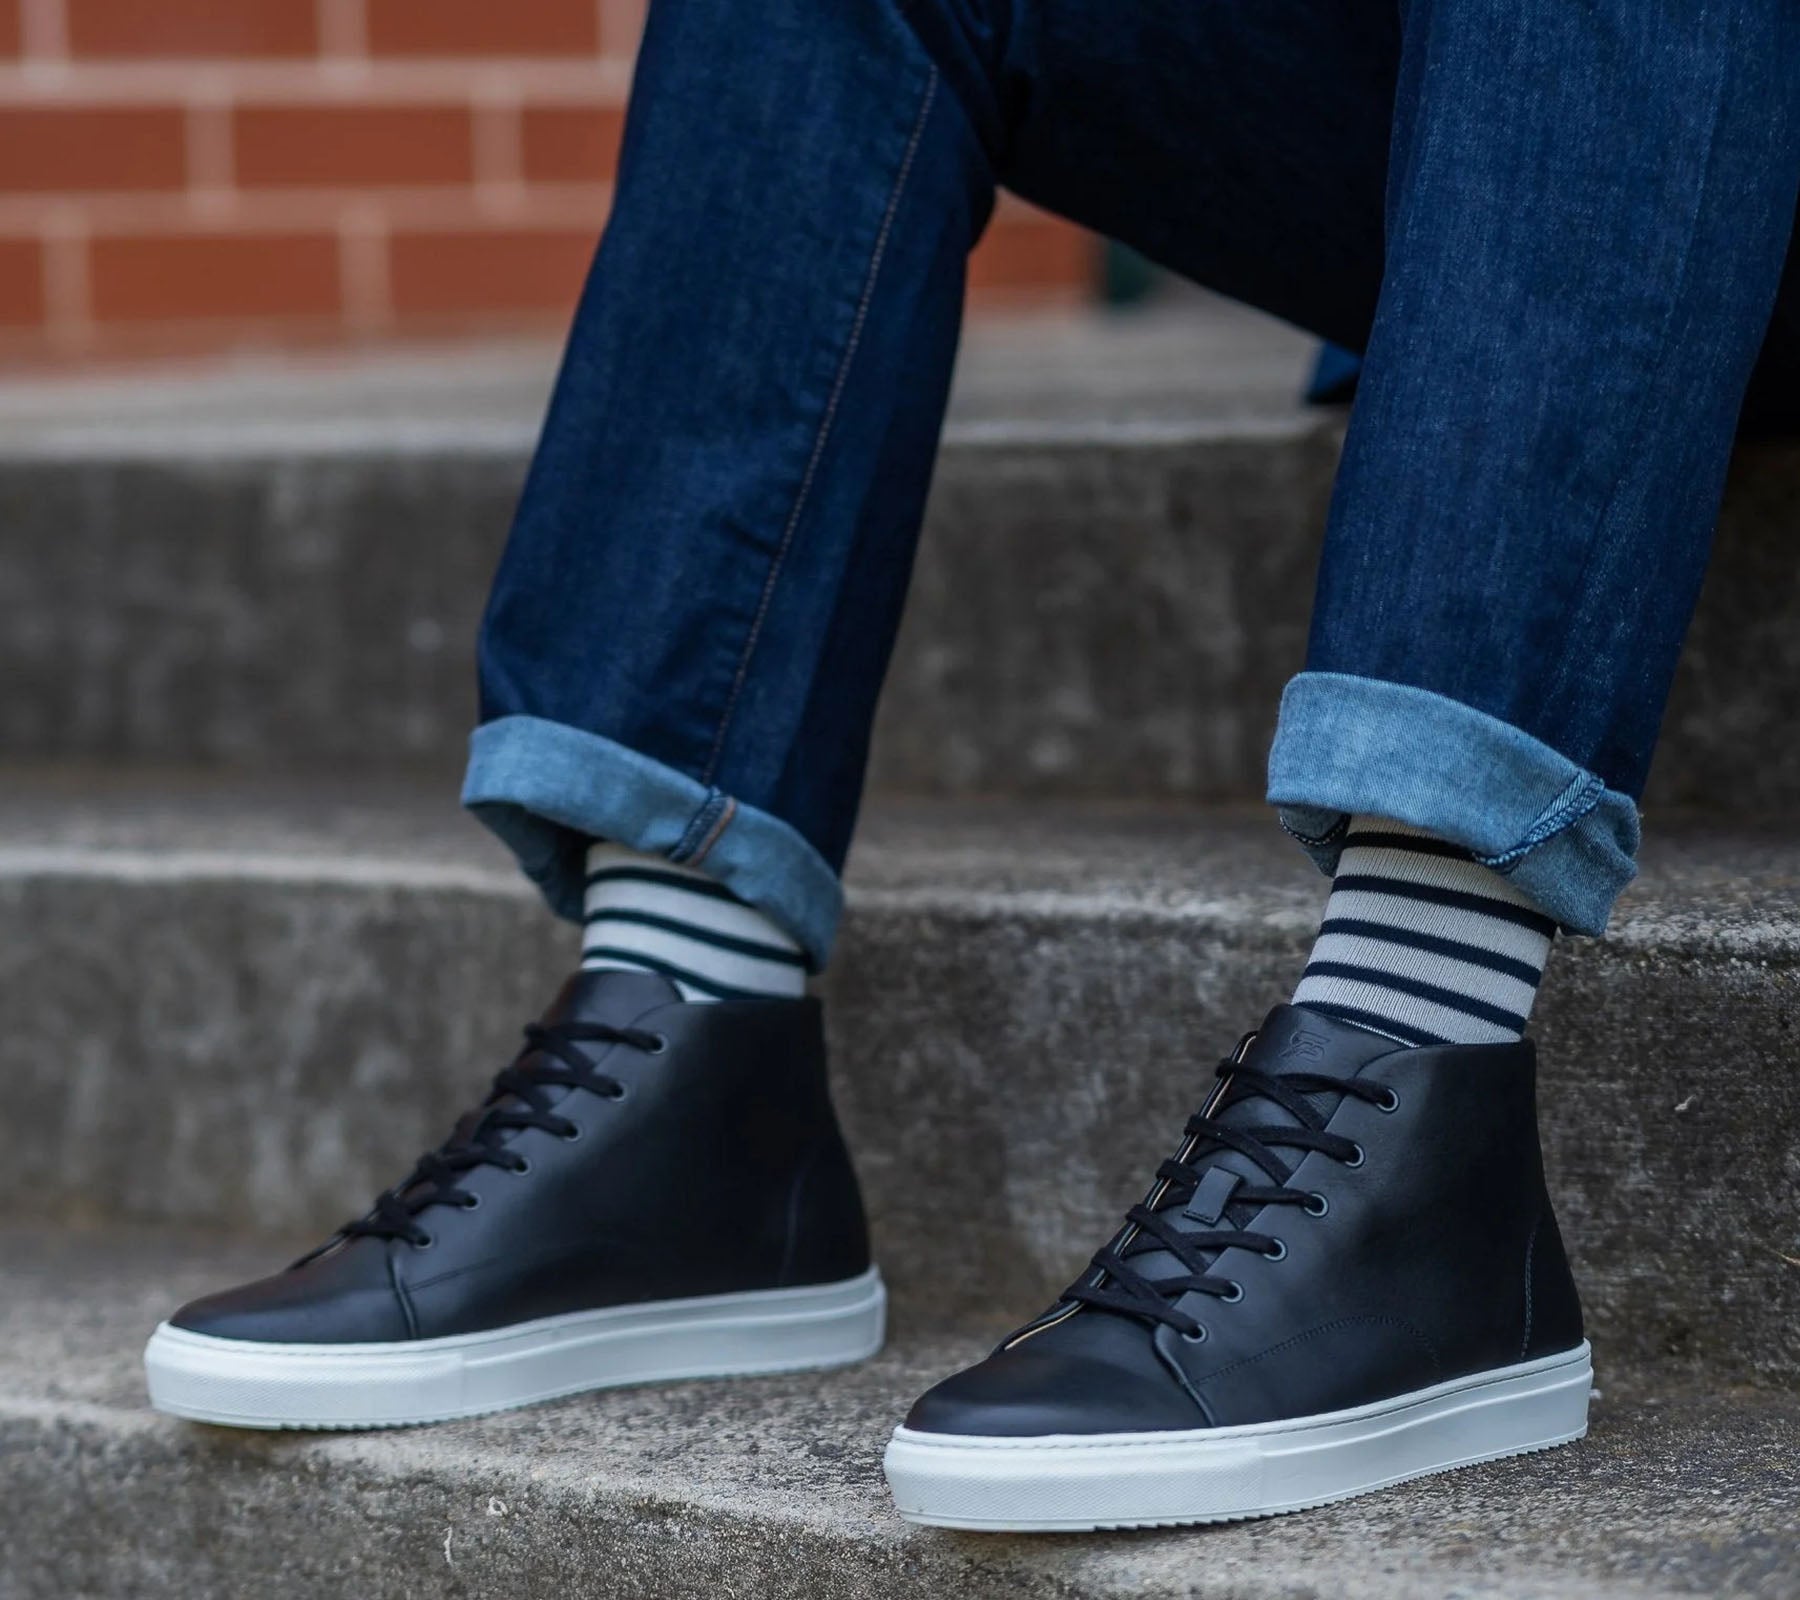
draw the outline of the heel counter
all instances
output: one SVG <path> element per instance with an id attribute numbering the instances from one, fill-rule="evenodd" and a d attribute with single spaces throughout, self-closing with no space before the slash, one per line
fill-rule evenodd
<path id="1" fill-rule="evenodd" d="M 789 1197 L 786 1244 L 779 1281 L 782 1287 L 841 1281 L 864 1273 L 872 1263 L 867 1224 L 859 1186 L 846 1146 L 834 1126 L 831 1137 L 817 1142 L 795 1174 Z"/>
<path id="2" fill-rule="evenodd" d="M 783 1286 L 833 1282 L 860 1275 L 872 1264 L 865 1207 L 855 1169 L 838 1121 L 830 1089 L 822 1009 L 815 998 L 809 1001 L 805 1047 L 799 1052 L 805 1084 L 802 1096 L 810 1108 L 808 1146 L 795 1171 L 788 1200 L 787 1235 L 780 1280 Z"/>
<path id="3" fill-rule="evenodd" d="M 1524 1267 L 1524 1306 L 1521 1358 L 1528 1360 L 1569 1350 L 1580 1344 L 1585 1332 L 1579 1297 L 1555 1215 L 1547 1200 L 1529 1240 Z"/>

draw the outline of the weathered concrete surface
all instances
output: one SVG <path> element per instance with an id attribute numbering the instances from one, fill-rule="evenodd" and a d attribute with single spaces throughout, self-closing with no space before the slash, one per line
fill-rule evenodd
<path id="1" fill-rule="evenodd" d="M 1448 1476 L 1277 1522 L 1178 1532 L 1027 1539 L 906 1528 L 892 1515 L 878 1471 L 884 1437 L 919 1387 L 978 1354 L 997 1324 L 902 1337 L 878 1361 L 842 1373 L 621 1391 L 430 1430 L 330 1438 L 249 1435 L 179 1423 L 144 1412 L 138 1355 L 143 1337 L 175 1299 L 268 1266 L 270 1248 L 129 1229 L 96 1234 L 7 1230 L 0 1245 L 0 1592 L 15 1600 L 179 1594 L 198 1600 L 277 1592 L 287 1600 L 437 1595 L 664 1597 L 739 1595 L 855 1600 L 865 1596 L 1189 1596 L 1220 1600 L 1644 1599 L 1668 1595 L 1792 1597 L 1800 1564 L 1800 1404 L 1791 1396 L 1602 1386 L 1589 1440 L 1561 1451 Z"/>
<path id="2" fill-rule="evenodd" d="M 318 450 L 0 458 L 0 672 L 11 689 L 0 709 L 0 745 L 17 756 L 315 768 L 349 760 L 363 769 L 454 766 L 474 716 L 473 646 L 479 611 L 524 469 L 524 450 L 501 439 L 459 434 L 377 443 L 355 436 Z M 943 454 L 905 631 L 881 717 L 872 781 L 888 789 L 1244 794 L 1259 782 L 1271 707 L 1302 653 L 1313 545 L 1291 531 L 1320 522 L 1335 447 L 1329 424 L 1061 434 L 973 426 L 953 433 Z"/>
<path id="3" fill-rule="evenodd" d="M 482 596 L 512 510 L 547 381 L 548 352 L 514 351 L 470 364 L 450 383 L 444 362 L 127 385 L 0 387 L 0 749 L 22 756 L 289 767 L 454 768 L 473 712 L 471 649 Z M 1336 451 L 1337 423 L 1295 405 L 1305 344 L 1269 323 L 1211 312 L 1157 320 L 989 330 L 968 351 L 874 755 L 875 787 L 886 792 L 1210 798 L 1256 795 L 1280 684 L 1301 663 L 1316 552 Z M 1800 500 L 1800 452 L 1767 445 L 1746 453 L 1723 521 L 1718 557 L 1675 700 L 1652 799 L 1742 814 L 1786 808 L 1800 795 L 1800 745 L 1787 736 L 1800 705 L 1800 567 L 1791 559 Z"/>
<path id="4" fill-rule="evenodd" d="M 1316 549 L 1338 446 L 1334 424 L 1297 420 L 1168 436 L 952 440 L 937 477 L 929 527 L 876 729 L 871 778 L 877 791 L 1210 798 L 1260 794 L 1281 686 L 1303 661 Z"/>
<path id="5" fill-rule="evenodd" d="M 0 1207 L 48 1218 L 132 1217 L 279 1229 L 328 1227 L 398 1175 L 503 1059 L 571 957 L 572 935 L 552 923 L 446 794 L 427 804 L 404 788 L 366 791 L 173 783 L 162 788 L 43 777 L 0 798 L 0 991 L 9 997 L 0 1078 L 32 1121 L 0 1167 Z M 1015 1314 L 1048 1299 L 1101 1241 L 1172 1143 L 1220 1054 L 1292 985 L 1324 886 L 1258 813 L 926 807 L 878 812 L 852 867 L 852 916 L 830 982 L 840 1100 L 862 1167 L 902 1323 L 988 1308 Z M 1789 1383 L 1800 1377 L 1800 1099 L 1793 1028 L 1800 978 L 1800 845 L 1776 836 L 1662 831 L 1607 943 L 1572 940 L 1557 952 L 1538 1012 L 1549 1163 L 1604 1366 Z"/>

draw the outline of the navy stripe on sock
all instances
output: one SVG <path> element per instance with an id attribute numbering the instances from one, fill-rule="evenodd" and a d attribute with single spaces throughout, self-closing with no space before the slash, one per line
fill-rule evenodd
<path id="1" fill-rule="evenodd" d="M 1307 977 L 1333 977 L 1387 989 L 1438 1005 L 1523 1034 L 1528 1019 L 1523 1015 L 1416 978 L 1395 975 L 1378 969 L 1340 962 L 1315 960 L 1307 964 L 1302 981 Z"/>
<path id="2" fill-rule="evenodd" d="M 1376 940 L 1462 961 L 1511 977 L 1536 987 L 1542 978 L 1541 970 L 1533 964 L 1480 947 L 1448 938 L 1395 927 L 1388 924 L 1360 918 L 1329 917 L 1321 924 L 1320 935 L 1339 934 Z"/>
<path id="3" fill-rule="evenodd" d="M 1371 830 L 1350 833 L 1343 842 L 1342 849 L 1369 848 L 1391 849 L 1468 862 L 1475 860 L 1473 854 L 1465 848 L 1444 840 Z"/>
<path id="4" fill-rule="evenodd" d="M 636 866 L 608 866 L 588 874 L 585 879 L 586 888 L 608 882 L 636 882 L 650 884 L 739 904 L 743 903 L 740 898 L 723 885 L 706 878 L 696 878 L 677 873 Z"/>
<path id="5" fill-rule="evenodd" d="M 1547 938 L 1554 938 L 1556 927 L 1554 920 L 1532 910 L 1479 894 L 1401 881 L 1388 876 L 1369 874 L 1338 875 L 1332 882 L 1332 892 L 1355 890 L 1400 897 L 1431 904 L 1469 911 L 1533 930 Z"/>
<path id="6" fill-rule="evenodd" d="M 637 910 L 602 908 L 585 917 L 586 926 L 592 928 L 603 922 L 619 922 L 654 928 L 723 950 L 804 970 L 806 966 L 805 956 L 798 952 L 720 933 L 691 923 Z"/>

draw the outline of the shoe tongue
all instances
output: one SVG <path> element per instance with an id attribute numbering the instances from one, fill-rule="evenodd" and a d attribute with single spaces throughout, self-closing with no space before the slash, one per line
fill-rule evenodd
<path id="1" fill-rule="evenodd" d="M 1406 1048 L 1390 1038 L 1294 1004 L 1274 1007 L 1246 1050 L 1239 1065 L 1276 1077 L 1305 1074 L 1345 1077 L 1356 1075 L 1368 1062 Z M 1189 1193 L 1173 1189 L 1157 1210 L 1177 1213 L 1179 1232 L 1199 1232 L 1244 1227 L 1261 1207 L 1253 1203 L 1230 1201 L 1237 1184 L 1260 1186 L 1275 1183 L 1275 1176 L 1235 1149 L 1201 1147 L 1189 1161 L 1203 1179 L 1199 1188 Z M 1268 1129 L 1301 1125 L 1285 1108 L 1230 1077 L 1210 1118 L 1225 1127 Z M 1187 1270 L 1172 1253 L 1154 1244 L 1140 1253 L 1126 1252 L 1135 1270 L 1149 1281 L 1185 1274 Z M 1305 1100 L 1322 1118 L 1330 1118 L 1341 1095 L 1325 1091 L 1305 1094 Z M 1292 1165 L 1303 1155 L 1275 1144 L 1275 1155 Z"/>
<path id="2" fill-rule="evenodd" d="M 650 1010 L 683 1000 L 674 982 L 655 973 L 613 969 L 578 970 L 570 976 L 541 1019 L 546 1025 L 574 1021 L 603 1023 L 618 1027 L 629 1026 Z"/>

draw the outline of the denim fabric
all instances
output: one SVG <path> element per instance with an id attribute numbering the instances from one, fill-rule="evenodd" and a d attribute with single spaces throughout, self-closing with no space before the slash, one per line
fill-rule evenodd
<path id="1" fill-rule="evenodd" d="M 1269 794 L 1285 826 L 1327 874 L 1334 871 L 1351 814 L 1374 814 L 1428 828 L 1439 837 L 1463 845 L 1575 933 L 1603 932 L 1606 909 L 1631 877 L 1640 835 L 1634 802 L 1541 742 L 1478 710 L 1423 689 L 1352 676 L 1303 671 L 1284 690 L 1277 740 L 1270 759 Z"/>
<path id="2" fill-rule="evenodd" d="M 634 847 L 707 872 L 792 933 L 817 969 L 828 953 L 843 900 L 838 875 L 790 825 L 609 739 L 565 725 L 525 716 L 509 716 L 482 725 L 474 733 L 462 800 L 514 852 L 524 872 L 541 887 L 553 910 L 572 921 L 581 919 L 589 819 L 597 810 L 607 817 L 607 837 L 631 839 Z"/>
<path id="3" fill-rule="evenodd" d="M 708 805 L 718 830 L 703 859 L 825 957 L 860 791 L 873 709 L 899 618 L 957 339 L 966 258 L 1002 185 L 1367 357 L 1327 539 L 1305 688 L 1277 738 L 1279 798 L 1296 816 L 1411 807 L 1418 825 L 1525 846 L 1510 868 L 1521 886 L 1580 879 L 1557 913 L 1572 926 L 1600 926 L 1622 871 L 1576 872 L 1551 793 L 1532 787 L 1567 769 L 1597 784 L 1627 876 L 1633 830 L 1615 815 L 1638 794 L 1706 549 L 1738 402 L 1773 306 L 1800 174 L 1800 9 L 1783 0 L 1156 0 L 657 0 L 651 7 L 614 203 L 482 631 L 482 729 L 468 793 L 564 911 L 574 908 L 580 842 L 590 834 L 672 854 Z M 1454 724 L 1438 789 L 1383 763 L 1408 743 L 1410 708 L 1358 684 L 1409 688 L 1474 714 Z M 1312 776 L 1324 726 L 1348 730 Z"/>

